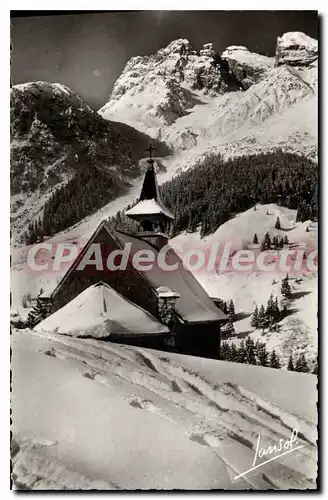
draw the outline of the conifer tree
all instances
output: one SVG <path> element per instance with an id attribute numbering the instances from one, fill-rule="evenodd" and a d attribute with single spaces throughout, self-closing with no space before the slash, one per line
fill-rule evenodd
<path id="1" fill-rule="evenodd" d="M 258 355 L 258 353 L 262 346 L 265 345 L 265 344 L 261 342 L 257 339 L 256 343 L 255 344 L 255 354 Z"/>
<path id="2" fill-rule="evenodd" d="M 258 327 L 262 329 L 262 334 L 264 334 L 264 330 L 266 326 L 266 317 L 264 305 L 262 304 L 259 310 L 258 317 Z"/>
<path id="3" fill-rule="evenodd" d="M 266 349 L 265 344 L 261 344 L 258 349 L 257 352 L 258 359 L 259 361 L 259 365 L 264 366 L 269 366 L 269 354 L 267 350 Z"/>
<path id="4" fill-rule="evenodd" d="M 238 349 L 237 350 L 237 358 L 236 358 L 239 363 L 245 363 L 246 354 L 245 343 L 243 339 L 240 344 Z"/>
<path id="5" fill-rule="evenodd" d="M 258 244 L 258 238 L 257 233 L 255 233 L 253 239 L 253 244 Z"/>
<path id="6" fill-rule="evenodd" d="M 272 242 L 272 244 L 275 249 L 279 247 L 279 241 L 277 236 L 274 236 Z"/>
<path id="7" fill-rule="evenodd" d="M 266 318 L 269 324 L 269 328 L 272 329 L 274 325 L 280 321 L 281 317 L 277 296 L 274 300 L 273 295 L 274 294 L 271 294 L 268 300 L 266 310 Z"/>
<path id="8" fill-rule="evenodd" d="M 267 302 L 266 311 L 265 310 L 266 317 L 270 323 L 271 320 L 272 322 L 273 317 L 274 303 L 273 295 L 272 292 Z"/>
<path id="9" fill-rule="evenodd" d="M 266 232 L 264 239 L 265 244 L 265 248 L 266 250 L 270 250 L 271 248 L 271 240 L 269 232 Z"/>
<path id="10" fill-rule="evenodd" d="M 280 230 L 281 229 L 281 225 L 279 215 L 276 220 L 275 226 L 275 230 L 276 229 Z"/>
<path id="11" fill-rule="evenodd" d="M 304 353 L 300 354 L 296 362 L 295 367 L 295 371 L 300 372 L 308 373 L 310 371 L 309 368 L 308 364 L 305 357 Z"/>
<path id="12" fill-rule="evenodd" d="M 294 368 L 293 358 L 291 353 L 289 359 L 288 363 L 287 370 L 292 371 L 296 370 Z"/>
<path id="13" fill-rule="evenodd" d="M 245 347 L 245 362 L 248 364 L 256 365 L 255 349 L 255 345 L 253 340 L 248 336 L 246 340 Z"/>
<path id="14" fill-rule="evenodd" d="M 282 296 L 287 299 L 291 298 L 291 288 L 289 282 L 289 278 L 288 273 L 285 278 L 282 280 L 281 291 Z"/>
<path id="15" fill-rule="evenodd" d="M 258 307 L 256 304 L 252 317 L 251 322 L 251 326 L 254 328 L 258 328 L 259 326 L 259 322 L 258 318 L 259 312 Z"/>
<path id="16" fill-rule="evenodd" d="M 228 360 L 229 358 L 230 352 L 230 348 L 228 343 L 226 342 L 222 342 L 220 348 L 220 359 L 223 360 Z"/>
<path id="17" fill-rule="evenodd" d="M 28 327 L 33 328 L 39 323 L 47 316 L 47 312 L 40 298 L 43 292 L 43 289 L 41 288 L 39 293 L 36 299 L 35 303 L 32 308 L 29 312 L 27 320 Z"/>
<path id="18" fill-rule="evenodd" d="M 273 304 L 273 316 L 275 323 L 279 322 L 281 319 L 281 312 L 279 306 L 278 297 L 276 297 Z"/>
<path id="19" fill-rule="evenodd" d="M 288 245 L 289 243 L 288 237 L 286 234 L 283 240 L 284 244 Z"/>
<path id="20" fill-rule="evenodd" d="M 230 361 L 235 362 L 236 362 L 237 358 L 237 352 L 236 345 L 233 343 L 231 343 L 230 348 Z"/>
<path id="21" fill-rule="evenodd" d="M 281 367 L 279 359 L 274 349 L 273 349 L 271 353 L 270 360 L 270 367 L 273 368 L 277 368 L 277 369 Z"/>

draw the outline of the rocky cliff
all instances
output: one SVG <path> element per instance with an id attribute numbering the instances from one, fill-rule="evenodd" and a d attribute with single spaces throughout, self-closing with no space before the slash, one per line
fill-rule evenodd
<path id="1" fill-rule="evenodd" d="M 302 33 L 285 33 L 277 42 L 276 57 L 250 52 L 245 46 L 229 46 L 221 53 L 209 42 L 199 52 L 195 51 L 187 39 L 177 39 L 151 56 L 140 56 L 130 59 L 114 86 L 108 101 L 98 112 L 105 118 L 123 121 L 166 142 L 177 152 L 182 150 L 195 157 L 211 147 L 220 147 L 221 152 L 234 155 L 240 150 L 252 152 L 280 147 L 289 151 L 298 151 L 316 157 L 316 136 L 317 41 Z"/>
<path id="2" fill-rule="evenodd" d="M 282 36 L 278 37 L 276 51 L 276 65 L 304 66 L 308 66 L 312 63 L 316 62 L 318 58 L 318 41 L 301 32 L 289 32 L 291 33 L 286 33 Z"/>

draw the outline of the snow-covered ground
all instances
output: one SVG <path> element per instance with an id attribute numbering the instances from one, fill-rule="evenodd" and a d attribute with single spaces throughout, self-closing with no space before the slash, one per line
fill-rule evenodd
<path id="1" fill-rule="evenodd" d="M 194 274 L 211 297 L 218 297 L 227 301 L 234 300 L 237 320 L 234 324 L 236 335 L 229 340 L 238 344 L 242 338 L 249 335 L 255 340 L 266 342 L 268 349 L 276 349 L 285 365 L 291 353 L 297 356 L 303 352 L 312 365 L 316 361 L 318 336 L 317 331 L 318 289 L 317 271 L 309 271 L 305 265 L 301 271 L 293 270 L 289 271 L 290 283 L 292 290 L 291 313 L 280 324 L 279 331 L 265 333 L 262 337 L 262 330 L 255 330 L 251 325 L 251 316 L 256 305 L 266 304 L 271 293 L 280 300 L 283 298 L 280 291 L 282 279 L 286 277 L 286 272 L 279 269 L 278 264 L 274 270 L 264 271 L 256 269 L 249 271 L 228 270 L 221 272 L 210 272 L 206 269 L 201 269 Z M 296 252 L 303 249 L 307 253 L 317 249 L 317 222 L 296 222 L 296 211 L 273 204 L 267 205 L 259 205 L 236 216 L 218 228 L 214 234 L 201 239 L 199 232 L 189 234 L 183 233 L 171 240 L 172 246 L 182 253 L 195 248 L 209 249 L 215 244 L 231 244 L 231 251 L 247 248 L 258 254 L 260 245 L 253 245 L 253 237 L 256 232 L 259 244 L 267 231 L 273 236 L 283 237 L 287 235 L 290 243 L 278 252 L 282 255 L 291 248 Z M 274 228 L 278 216 L 281 223 L 281 231 Z"/>
<path id="2" fill-rule="evenodd" d="M 316 438 L 316 376 L 235 364 L 144 349 L 88 339 L 76 339 L 60 335 L 36 333 L 29 330 L 14 331 L 11 340 L 12 344 L 13 476 L 17 487 L 27 489 L 254 489 L 300 489 L 315 488 L 317 466 Z M 298 431 L 297 444 L 302 448 L 275 459 L 238 479 L 233 479 L 252 467 L 259 435 L 262 448 L 279 444 L 279 440 L 289 440 L 293 429 Z M 280 454 L 274 451 L 269 458 Z M 265 459 L 257 458 L 256 465 Z"/>

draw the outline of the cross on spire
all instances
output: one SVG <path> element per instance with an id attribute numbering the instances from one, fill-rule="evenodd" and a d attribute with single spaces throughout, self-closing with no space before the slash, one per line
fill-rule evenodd
<path id="1" fill-rule="evenodd" d="M 148 149 L 147 147 L 146 151 L 149 152 L 149 159 L 152 160 L 153 158 L 152 154 L 155 150 L 156 152 L 156 148 L 152 146 L 152 145 L 150 142 Z"/>

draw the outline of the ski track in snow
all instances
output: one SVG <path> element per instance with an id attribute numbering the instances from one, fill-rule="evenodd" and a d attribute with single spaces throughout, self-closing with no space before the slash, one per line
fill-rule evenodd
<path id="1" fill-rule="evenodd" d="M 170 354 L 89 339 L 85 340 L 66 337 L 55 334 L 37 333 L 28 331 L 14 331 L 12 349 L 25 343 L 40 356 L 52 358 L 54 363 L 66 363 L 81 375 L 81 379 L 113 389 L 120 387 L 116 397 L 135 411 L 159 417 L 162 424 L 177 426 L 186 439 L 208 449 L 226 470 L 232 483 L 222 487 L 234 489 L 239 487 L 257 489 L 315 488 L 316 466 L 316 426 L 307 419 L 291 414 L 237 384 L 221 381 L 214 383 L 195 371 L 180 365 L 170 359 Z M 22 435 L 19 429 L 14 429 L 14 439 L 18 444 L 19 450 L 13 460 L 13 475 L 17 487 L 32 489 L 62 488 L 75 489 L 110 489 L 125 488 L 125 484 L 119 484 L 109 476 L 109 481 L 88 478 L 86 473 L 74 472 L 74 465 L 67 471 L 62 463 L 47 455 L 50 449 L 56 449 L 59 458 L 61 445 L 53 435 L 42 441 Z M 292 459 L 289 455 L 280 458 L 237 481 L 232 478 L 249 469 L 253 462 L 257 438 L 260 433 L 262 447 L 279 443 L 279 439 L 289 440 L 294 428 L 298 429 L 298 445 L 304 445 Z M 198 358 L 203 365 L 207 360 Z"/>

